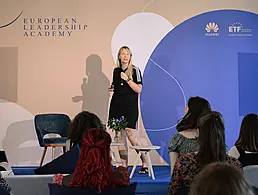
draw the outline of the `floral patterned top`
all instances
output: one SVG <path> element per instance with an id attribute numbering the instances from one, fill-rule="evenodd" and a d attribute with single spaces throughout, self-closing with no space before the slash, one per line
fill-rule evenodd
<path id="1" fill-rule="evenodd" d="M 175 195 L 178 189 L 185 187 L 190 187 L 191 184 L 194 178 L 202 169 L 198 164 L 197 161 L 197 154 L 195 153 L 190 153 L 180 156 L 177 160 L 174 169 L 169 186 L 169 190 L 168 195 Z M 236 159 L 232 157 L 228 156 L 226 156 L 226 162 L 227 162 L 232 165 L 241 170 L 242 170 L 242 166 L 240 162 Z"/>
<path id="2" fill-rule="evenodd" d="M 4 188 L 5 189 L 10 192 L 11 190 L 11 188 L 7 183 L 2 176 L 1 171 L 0 173 L 0 187 Z"/>
<path id="3" fill-rule="evenodd" d="M 179 133 L 175 133 L 177 134 L 173 135 L 170 141 L 168 149 L 169 152 L 176 152 L 180 155 L 178 156 L 185 154 L 198 151 L 199 148 L 197 138 L 187 138 L 181 134 Z"/>
<path id="4" fill-rule="evenodd" d="M 116 168 L 112 171 L 111 179 L 113 184 L 115 184 L 115 187 L 119 187 L 126 186 L 130 184 L 129 174 L 128 169 L 121 166 L 120 166 Z M 53 179 L 53 183 L 56 184 L 63 185 L 69 187 L 70 187 L 70 181 L 72 180 L 73 174 L 65 176 L 64 176 L 61 174 L 56 174 Z"/>

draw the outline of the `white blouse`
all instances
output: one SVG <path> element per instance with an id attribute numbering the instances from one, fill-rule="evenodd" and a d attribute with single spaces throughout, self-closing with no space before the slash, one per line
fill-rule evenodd
<path id="1" fill-rule="evenodd" d="M 237 149 L 236 146 L 234 146 L 228 151 L 228 155 L 237 159 L 240 157 L 240 154 Z M 256 153 L 254 152 L 244 151 L 246 152 L 244 153 Z"/>

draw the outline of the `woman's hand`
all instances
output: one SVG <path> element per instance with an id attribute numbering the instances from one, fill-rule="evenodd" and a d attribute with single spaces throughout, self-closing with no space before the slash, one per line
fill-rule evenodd
<path id="1" fill-rule="evenodd" d="M 123 72 L 121 72 L 120 76 L 122 77 L 120 78 L 126 81 L 128 80 L 128 76 Z"/>
<path id="2" fill-rule="evenodd" d="M 108 87 L 108 89 L 110 92 L 114 92 L 114 86 L 112 85 Z"/>

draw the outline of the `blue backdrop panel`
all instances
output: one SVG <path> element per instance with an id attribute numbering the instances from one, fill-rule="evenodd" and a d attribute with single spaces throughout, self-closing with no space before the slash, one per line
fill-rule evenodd
<path id="1" fill-rule="evenodd" d="M 225 119 L 227 143 L 228 147 L 232 146 L 238 136 L 239 128 L 243 114 L 251 111 L 255 113 L 257 109 L 251 106 L 257 96 L 253 82 L 257 77 L 258 70 L 256 54 L 255 56 L 238 55 L 238 53 L 258 53 L 258 15 L 253 13 L 237 10 L 220 10 L 202 14 L 194 17 L 182 23 L 169 32 L 160 42 L 153 52 L 146 66 L 143 77 L 144 83 L 141 98 L 141 109 L 143 121 L 149 137 L 153 145 L 161 145 L 160 155 L 169 163 L 169 159 L 167 147 L 171 137 L 176 131 L 174 126 L 182 115 L 185 102 L 190 96 L 201 96 L 208 99 L 211 104 L 213 109 L 222 113 Z M 249 70 L 243 71 L 247 65 Z M 249 88 L 243 87 L 245 85 L 251 86 Z M 242 91 L 247 94 L 249 95 L 242 95 Z"/>
<path id="2" fill-rule="evenodd" d="M 249 113 L 258 113 L 258 86 L 257 88 L 258 82 L 258 52 L 257 54 L 253 53 L 239 53 L 238 56 L 238 62 L 239 84 L 239 112 L 240 116 L 244 116 Z"/>

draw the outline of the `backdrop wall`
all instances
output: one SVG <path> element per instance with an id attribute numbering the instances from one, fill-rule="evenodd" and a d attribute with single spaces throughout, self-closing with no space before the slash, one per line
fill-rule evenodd
<path id="1" fill-rule="evenodd" d="M 152 157 L 155 164 L 168 164 L 167 146 L 170 138 L 175 132 L 174 126 L 177 120 L 182 116 L 185 103 L 190 96 L 200 95 L 208 99 L 214 109 L 220 111 L 224 115 L 227 128 L 227 143 L 230 148 L 238 135 L 239 127 L 242 117 L 249 112 L 257 112 L 258 108 L 254 104 L 258 96 L 253 84 L 257 81 L 256 66 L 258 62 L 258 56 L 257 40 L 258 4 L 257 0 L 211 1 L 200 0 L 196 1 L 142 0 L 131 0 L 126 4 L 116 0 L 109 1 L 89 0 L 61 1 L 39 0 L 1 0 L 0 5 L 0 136 L 0 148 L 6 150 L 11 164 L 18 165 L 38 165 L 42 150 L 38 145 L 33 123 L 33 117 L 39 113 L 66 113 L 72 118 L 82 110 L 88 110 L 98 114 L 103 121 L 107 120 L 108 109 L 111 96 L 106 88 L 110 83 L 118 49 L 123 45 L 128 45 L 133 50 L 133 63 L 141 68 L 143 74 L 144 86 L 140 101 L 141 115 L 139 122 L 139 134 L 141 141 L 145 144 L 154 144 L 163 146 L 158 153 L 152 153 Z M 130 161 L 134 160 L 135 153 L 130 151 Z M 49 153 L 47 161 L 51 159 Z"/>

